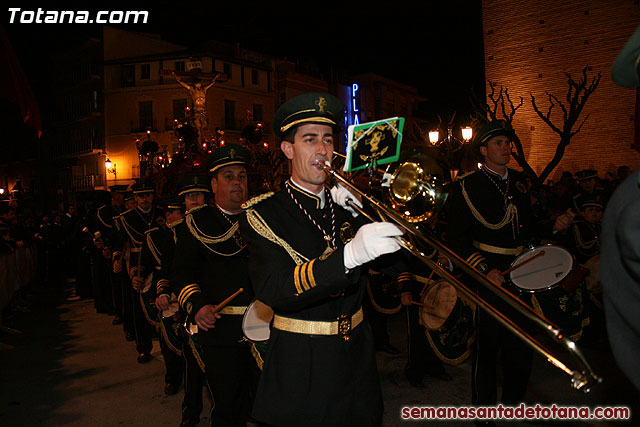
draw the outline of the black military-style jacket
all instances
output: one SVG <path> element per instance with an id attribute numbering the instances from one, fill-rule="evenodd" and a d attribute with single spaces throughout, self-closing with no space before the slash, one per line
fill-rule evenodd
<path id="1" fill-rule="evenodd" d="M 331 236 L 332 220 L 328 199 L 323 210 L 319 198 L 305 191 L 290 180 L 289 185 L 292 197 L 286 189 L 254 198 L 245 204 L 245 216 L 241 221 L 241 230 L 249 249 L 249 273 L 257 298 L 273 308 L 276 316 L 313 321 L 335 321 L 342 315 L 351 316 L 359 310 L 366 292 L 366 266 L 347 271 L 344 265 L 344 247 L 353 237 L 362 223 L 345 210 L 334 203 L 335 249 L 330 250 L 323 234 L 298 205 L 302 206 L 313 219 Z M 349 342 L 337 335 L 311 335 L 272 328 L 260 383 L 254 405 L 254 418 L 274 425 L 289 426 L 299 425 L 302 419 L 307 426 L 326 425 L 375 425 L 381 415 L 382 409 L 381 393 L 377 376 L 372 334 L 369 325 L 365 322 L 352 329 Z M 326 199 L 332 197 L 326 192 Z"/>
<path id="2" fill-rule="evenodd" d="M 217 305 L 241 288 L 245 290 L 227 305 L 237 307 L 247 306 L 253 299 L 253 290 L 250 283 L 247 268 L 247 256 L 244 242 L 240 237 L 238 221 L 239 215 L 230 215 L 224 216 L 218 208 L 206 205 L 187 211 L 183 223 L 176 228 L 177 241 L 173 257 L 170 284 L 178 297 L 178 301 L 192 321 L 198 311 L 207 304 Z M 222 314 L 222 318 L 217 320 L 214 328 L 197 333 L 201 342 L 224 346 L 237 345 L 243 339 L 242 326 L 242 315 Z"/>
<path id="3" fill-rule="evenodd" d="M 176 226 L 184 220 L 179 220 L 167 226 L 152 228 L 145 233 L 145 239 L 142 250 L 142 260 L 141 264 L 142 272 L 142 276 L 146 277 L 151 274 L 153 274 L 151 291 L 155 295 L 170 294 L 169 277 L 169 270 L 168 265 L 170 265 L 177 239 L 176 232 Z"/>
<path id="4" fill-rule="evenodd" d="M 513 251 L 530 243 L 532 228 L 532 211 L 524 174 L 513 169 L 508 169 L 508 180 L 502 180 L 502 177 L 487 168 L 483 168 L 465 177 L 457 182 L 447 204 L 447 216 L 448 220 L 446 236 L 448 246 L 462 258 L 484 273 L 494 268 L 505 270 L 515 258 Z M 503 254 L 499 249 L 482 250 L 481 246 L 506 249 Z"/>
<path id="5" fill-rule="evenodd" d="M 146 232 L 153 228 L 164 225 L 164 210 L 154 205 L 148 214 L 137 208 L 123 212 L 116 221 L 118 221 L 120 229 L 116 236 L 116 240 L 113 245 L 114 249 L 114 254 L 121 253 L 127 241 L 131 252 L 129 263 L 129 276 L 132 277 L 142 271 L 142 248 L 146 238 Z"/>
<path id="6" fill-rule="evenodd" d="M 595 224 L 590 224 L 583 220 L 573 222 L 567 234 L 564 244 L 573 254 L 576 258 L 576 262 L 583 264 L 593 257 L 600 253 L 600 243 L 601 225 L 599 222 Z"/>
<path id="7" fill-rule="evenodd" d="M 96 230 L 101 232 L 103 242 L 105 247 L 111 247 L 116 239 L 114 234 L 118 232 L 115 222 L 117 217 L 121 216 L 121 211 L 117 208 L 110 204 L 100 207 L 96 212 L 95 224 Z"/>

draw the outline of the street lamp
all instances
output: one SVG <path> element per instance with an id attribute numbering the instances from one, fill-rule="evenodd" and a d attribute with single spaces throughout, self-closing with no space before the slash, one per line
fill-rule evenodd
<path id="1" fill-rule="evenodd" d="M 461 128 L 462 140 L 461 141 L 453 135 L 453 128 L 451 125 L 447 127 L 447 136 L 441 140 L 439 130 L 433 130 L 428 133 L 429 143 L 440 150 L 446 158 L 450 168 L 451 178 L 454 182 L 459 172 L 459 169 L 455 168 L 453 160 L 453 154 L 459 150 L 472 139 L 473 131 L 471 127 L 467 126 Z"/>
<path id="2" fill-rule="evenodd" d="M 114 162 L 113 165 L 111 161 L 108 157 L 105 162 L 105 167 L 107 172 L 110 173 L 114 174 L 114 180 L 117 180 L 117 174 L 116 165 Z"/>

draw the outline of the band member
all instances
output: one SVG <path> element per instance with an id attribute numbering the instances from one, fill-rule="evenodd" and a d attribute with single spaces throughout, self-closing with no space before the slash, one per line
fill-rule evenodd
<path id="1" fill-rule="evenodd" d="M 213 206 L 204 205 L 189 210 L 184 219 L 187 232 L 179 234 L 175 251 L 172 278 L 178 291 L 178 302 L 188 315 L 188 322 L 197 325 L 197 337 L 201 347 L 206 377 L 213 402 L 210 418 L 212 425 L 219 426 L 245 425 L 250 415 L 253 386 L 259 369 L 253 359 L 249 343 L 243 340 L 242 321 L 245 310 L 254 297 L 247 269 L 246 245 L 239 232 L 238 218 L 248 194 L 246 167 L 250 161 L 248 150 L 241 146 L 229 144 L 215 150 L 208 159 L 208 165 L 211 175 L 211 189 L 215 195 Z M 220 311 L 215 307 L 235 293 L 240 287 L 244 290 Z"/>
<path id="2" fill-rule="evenodd" d="M 107 279 L 115 314 L 115 316 L 112 322 L 115 325 L 122 324 L 123 320 L 122 294 L 121 283 L 118 277 L 113 273 L 112 262 L 113 251 L 112 250 L 113 237 L 117 230 L 115 223 L 117 217 L 125 210 L 124 205 L 124 196 L 127 190 L 127 185 L 113 185 L 109 187 L 111 194 L 111 203 L 98 208 L 96 212 L 96 222 L 97 231 L 101 231 L 101 238 L 94 239 L 94 243 L 99 250 L 101 250 L 103 257 L 107 260 L 104 275 Z"/>
<path id="3" fill-rule="evenodd" d="M 124 230 L 121 224 L 121 214 L 113 218 L 113 223 L 114 227 L 111 234 L 113 242 L 120 242 L 120 246 L 113 249 L 112 258 L 112 276 L 115 293 L 119 295 L 122 308 L 121 313 L 121 317 L 123 329 L 127 341 L 135 341 L 135 336 L 133 299 L 128 272 L 128 267 L 130 260 L 130 245 L 128 239 L 122 236 Z M 136 209 L 137 205 L 132 191 L 128 190 L 124 192 L 124 213 Z"/>
<path id="4" fill-rule="evenodd" d="M 159 332 L 159 342 L 165 366 L 165 384 L 164 391 L 166 395 L 176 394 L 182 381 L 184 366 L 182 356 L 181 344 L 173 328 L 173 321 L 163 319 L 161 309 L 169 309 L 168 305 L 158 304 L 156 302 L 167 302 L 167 295 L 168 281 L 166 276 L 167 270 L 162 269 L 163 264 L 169 261 L 167 257 L 175 244 L 173 228 L 176 224 L 181 222 L 184 216 L 184 206 L 180 200 L 176 198 L 163 201 L 161 205 L 164 210 L 165 219 L 164 223 L 145 231 L 145 238 L 143 242 L 140 268 L 143 273 L 132 278 L 133 287 L 142 290 L 139 294 L 140 303 L 147 322 Z"/>
<path id="5" fill-rule="evenodd" d="M 511 142 L 515 132 L 506 121 L 499 120 L 488 123 L 479 130 L 474 140 L 475 145 L 484 159 L 484 163 L 481 169 L 456 182 L 456 186 L 448 204 L 447 242 L 456 253 L 498 285 L 504 286 L 505 280 L 500 272 L 507 269 L 525 245 L 529 243 L 532 236 L 532 218 L 529 194 L 523 174 L 506 166 L 510 159 Z M 523 400 L 530 375 L 532 352 L 522 341 L 482 310 L 478 310 L 476 317 L 477 336 L 472 369 L 472 401 L 474 405 L 493 405 L 497 403 L 496 366 L 498 362 L 498 351 L 502 350 L 503 388 L 502 395 L 499 401 L 506 404 L 516 404 Z M 568 211 L 558 217 L 553 227 L 557 231 L 566 230 L 572 221 L 574 213 Z M 492 294 L 480 288 L 479 295 L 493 302 Z"/>
<path id="6" fill-rule="evenodd" d="M 564 243 L 567 248 L 571 250 L 578 263 L 583 264 L 593 257 L 600 253 L 600 242 L 601 224 L 603 213 L 603 204 L 600 197 L 593 196 L 580 196 L 575 199 L 580 215 L 580 219 L 575 221 L 570 228 Z"/>
<path id="7" fill-rule="evenodd" d="M 142 289 L 141 283 L 139 279 L 143 270 L 141 253 L 146 231 L 164 223 L 164 215 L 163 210 L 154 204 L 155 187 L 151 181 L 141 181 L 131 186 L 137 206 L 136 208 L 125 212 L 119 217 L 120 237 L 116 252 L 121 253 L 128 242 L 130 254 L 128 266 L 128 273 L 130 286 L 129 291 L 132 299 L 133 315 L 133 323 L 135 332 L 136 348 L 138 352 L 137 363 L 146 363 L 151 359 L 152 343 L 152 330 L 146 319 L 140 302 L 139 293 Z M 122 268 L 121 258 L 119 262 L 114 262 L 114 272 Z"/>
<path id="8" fill-rule="evenodd" d="M 200 414 L 203 408 L 202 389 L 206 384 L 204 373 L 201 348 L 193 335 L 188 335 L 182 326 L 180 329 L 182 341 L 182 352 L 185 363 L 184 388 L 184 396 L 182 406 L 182 427 L 194 427 L 200 422 Z M 178 188 L 179 196 L 183 199 L 187 215 L 191 210 L 204 206 L 210 192 L 210 185 L 208 177 L 196 175 L 186 175 L 180 182 Z M 164 309 L 169 307 L 169 295 L 175 287 L 175 283 L 169 281 L 170 289 L 158 290 L 159 296 L 155 304 Z M 172 229 L 176 242 L 183 236 L 190 233 L 183 219 Z M 163 269 L 173 261 L 175 249 L 175 244 L 167 256 L 168 260 L 163 265 Z M 185 316 L 185 312 L 180 310 L 181 318 Z M 179 289 L 175 289 L 175 294 L 179 294 Z"/>
<path id="9" fill-rule="evenodd" d="M 324 186 L 327 176 L 321 165 L 331 160 L 336 137 L 343 114 L 343 105 L 336 97 L 324 93 L 309 93 L 292 98 L 280 107 L 274 119 L 274 132 L 282 139 L 281 149 L 292 164 L 292 175 L 281 192 L 263 194 L 246 203 L 241 229 L 249 248 L 249 273 L 258 299 L 272 307 L 275 313 L 252 416 L 259 421 L 280 426 L 358 425 L 356 426 L 380 425 L 383 407 L 371 329 L 363 319 L 362 301 L 366 290 L 366 264 L 384 254 L 397 251 L 400 247 L 394 237 L 403 234 L 395 225 L 388 223 L 371 223 L 358 228 L 359 220 L 343 207 L 350 196 L 345 188 L 336 188 L 330 193 Z"/>

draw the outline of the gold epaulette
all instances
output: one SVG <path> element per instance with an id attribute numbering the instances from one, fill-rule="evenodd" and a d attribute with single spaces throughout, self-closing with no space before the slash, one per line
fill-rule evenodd
<path id="1" fill-rule="evenodd" d="M 275 194 L 274 192 L 267 192 L 252 198 L 247 201 L 241 206 L 243 210 L 245 210 L 259 203 L 264 200 L 265 200 Z"/>
<path id="2" fill-rule="evenodd" d="M 189 215 L 209 205 L 204 204 L 199 206 L 198 206 L 188 210 L 188 211 L 185 212 L 185 216 L 188 215 Z"/>

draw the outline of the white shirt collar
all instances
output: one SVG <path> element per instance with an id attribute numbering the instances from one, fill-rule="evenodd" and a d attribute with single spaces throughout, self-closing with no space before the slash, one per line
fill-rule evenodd
<path id="1" fill-rule="evenodd" d="M 485 165 L 484 166 L 485 168 L 492 173 L 498 176 L 502 176 L 501 177 L 502 180 L 506 180 L 508 177 L 508 169 L 507 167 L 504 175 L 500 175 L 500 174 L 494 171 Z"/>
<path id="2" fill-rule="evenodd" d="M 323 209 L 325 205 L 325 191 L 323 187 L 318 194 L 314 193 L 307 189 L 302 186 L 291 177 L 291 181 L 301 190 L 320 199 L 320 209 Z"/>

